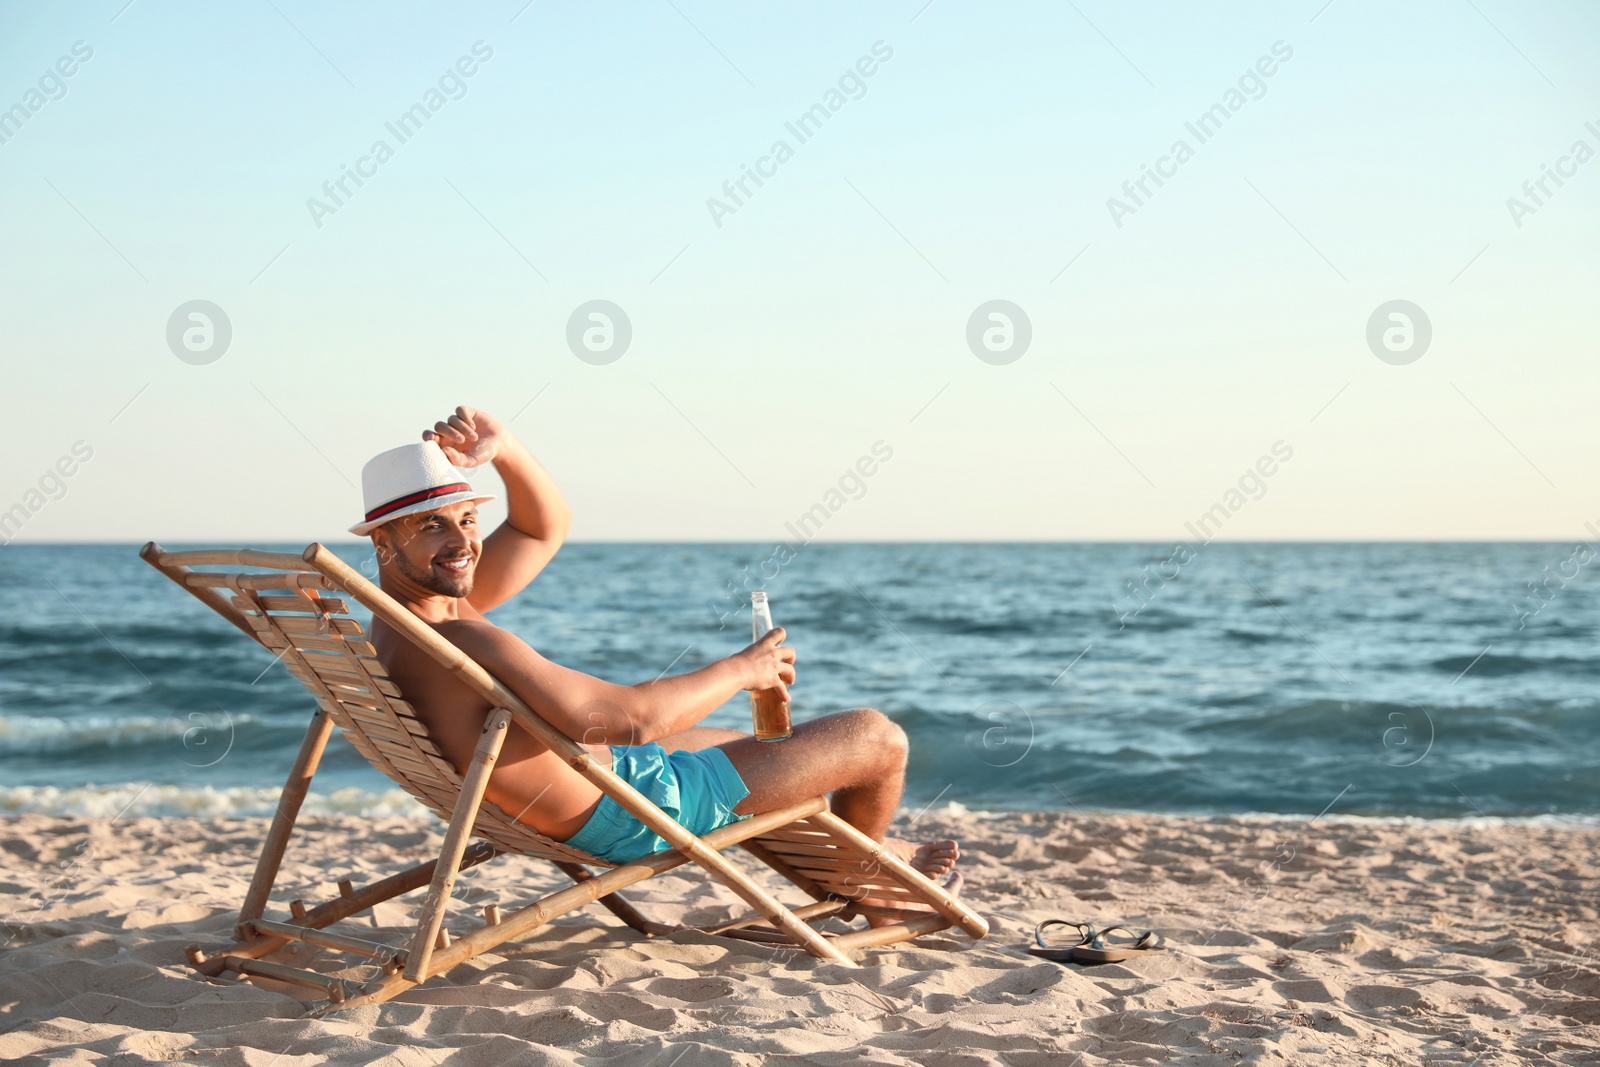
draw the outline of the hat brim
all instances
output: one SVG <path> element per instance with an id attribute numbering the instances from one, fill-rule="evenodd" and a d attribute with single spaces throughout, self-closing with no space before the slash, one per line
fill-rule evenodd
<path id="1" fill-rule="evenodd" d="M 433 511 L 445 506 L 466 501 L 481 503 L 498 499 L 495 495 L 466 491 L 462 491 L 426 500 L 398 510 L 375 520 L 359 523 L 349 528 L 349 532 L 358 536 L 366 536 L 379 527 L 400 518 L 420 513 Z"/>

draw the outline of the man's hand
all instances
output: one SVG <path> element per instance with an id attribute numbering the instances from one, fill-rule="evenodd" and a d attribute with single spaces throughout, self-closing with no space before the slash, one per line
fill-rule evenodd
<path id="1" fill-rule="evenodd" d="M 455 467 L 466 469 L 481 466 L 494 460 L 504 442 L 510 439 L 510 434 L 498 420 L 488 414 L 466 406 L 460 406 L 448 420 L 438 422 L 432 430 L 425 430 L 422 435 L 424 441 L 435 440 Z"/>
<path id="2" fill-rule="evenodd" d="M 471 606 L 484 613 L 516 595 L 542 570 L 563 543 L 571 523 L 571 511 L 552 479 L 502 422 L 479 410 L 462 405 L 446 420 L 423 432 L 423 441 L 435 441 L 452 464 L 460 468 L 482 468 L 492 463 L 503 483 L 508 516 L 505 522 L 483 541 L 483 551 L 477 566 L 473 590 L 466 596 Z"/>
<path id="3" fill-rule="evenodd" d="M 741 652 L 730 658 L 740 666 L 743 683 L 740 689 L 752 691 L 777 689 L 786 702 L 790 699 L 788 685 L 795 682 L 796 675 L 794 666 L 796 655 L 794 648 L 780 645 L 786 635 L 784 629 L 778 626 Z"/>

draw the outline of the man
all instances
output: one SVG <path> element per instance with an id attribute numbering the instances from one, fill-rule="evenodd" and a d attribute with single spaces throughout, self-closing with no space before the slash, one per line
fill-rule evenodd
<path id="1" fill-rule="evenodd" d="M 483 614 L 516 595 L 537 576 L 559 549 L 571 524 L 571 511 L 549 475 L 501 423 L 482 411 L 461 407 L 422 435 L 424 443 L 384 452 L 362 470 L 367 516 L 351 532 L 372 536 L 384 590 L 501 680 L 550 724 L 575 739 L 698 836 L 747 816 L 829 792 L 832 811 L 956 893 L 960 887 L 957 842 L 943 839 L 918 845 L 884 836 L 902 793 L 907 752 L 906 734 L 880 711 L 862 708 L 801 723 L 784 743 L 762 743 L 745 733 L 696 725 L 740 690 L 778 689 L 786 697 L 795 677 L 795 653 L 780 627 L 739 653 L 690 673 L 627 686 L 606 682 L 547 660 L 519 638 L 487 621 Z M 531 735 L 512 724 L 491 776 L 486 798 L 540 833 L 618 864 L 668 846 Z M 490 706 L 381 620 L 374 620 L 371 637 L 379 657 L 423 720 L 442 753 L 460 770 L 467 768 Z M 493 464 L 506 486 L 509 519 L 486 538 L 481 536 L 476 504 L 494 498 L 476 492 L 451 469 Z"/>

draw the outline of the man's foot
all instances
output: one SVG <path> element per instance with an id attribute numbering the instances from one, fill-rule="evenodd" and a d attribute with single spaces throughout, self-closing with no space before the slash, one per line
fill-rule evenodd
<path id="1" fill-rule="evenodd" d="M 959 847 L 956 841 L 949 839 L 936 840 L 918 844 L 898 838 L 886 838 L 883 843 L 895 852 L 897 856 L 914 868 L 931 879 L 938 880 L 953 869 L 959 857 Z"/>
<path id="2" fill-rule="evenodd" d="M 919 844 L 896 838 L 886 838 L 883 843 L 911 867 L 933 880 L 950 896 L 959 896 L 963 885 L 963 875 L 953 869 L 959 857 L 959 846 L 955 840 L 943 839 Z M 865 905 L 915 912 L 933 911 L 931 906 L 901 899 L 867 896 L 859 901 Z M 900 920 L 887 916 L 868 916 L 869 926 L 876 927 L 890 925 Z"/>
<path id="3" fill-rule="evenodd" d="M 894 909 L 898 911 L 918 913 L 935 911 L 932 906 L 924 903 L 907 901 L 899 898 L 879 898 L 870 896 L 862 899 L 860 903 L 866 905 Z M 959 897 L 964 884 L 964 878 L 961 872 L 952 870 L 938 885 L 950 897 Z M 867 920 L 870 927 L 876 928 L 891 925 L 903 920 L 898 917 L 883 915 L 868 915 Z"/>

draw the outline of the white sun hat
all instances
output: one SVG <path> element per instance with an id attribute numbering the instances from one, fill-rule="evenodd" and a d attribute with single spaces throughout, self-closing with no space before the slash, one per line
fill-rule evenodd
<path id="1" fill-rule="evenodd" d="M 493 495 L 476 492 L 470 484 L 462 480 L 437 443 L 431 440 L 385 451 L 372 459 L 362 468 L 365 520 L 349 528 L 349 532 L 361 536 L 394 519 L 464 501 L 479 503 L 496 499 Z"/>

